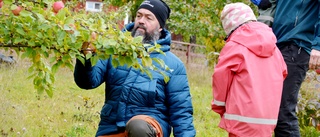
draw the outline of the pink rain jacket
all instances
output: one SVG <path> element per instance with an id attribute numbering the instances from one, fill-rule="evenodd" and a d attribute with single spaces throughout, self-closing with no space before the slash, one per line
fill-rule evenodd
<path id="1" fill-rule="evenodd" d="M 258 22 L 251 22 L 241 26 L 233 32 L 226 42 L 226 44 L 220 53 L 219 59 L 214 71 L 212 85 L 213 83 L 213 94 L 214 98 L 211 104 L 212 106 L 212 110 L 220 114 L 221 118 L 219 126 L 232 134 L 242 137 L 271 137 L 273 131 L 277 122 L 278 113 L 280 105 L 282 92 L 283 82 L 287 74 L 287 68 L 281 53 L 276 46 L 276 38 L 271 29 L 265 24 Z"/>

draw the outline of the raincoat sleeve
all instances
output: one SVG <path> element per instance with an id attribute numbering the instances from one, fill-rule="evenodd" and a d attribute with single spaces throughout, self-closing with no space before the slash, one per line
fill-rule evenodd
<path id="1" fill-rule="evenodd" d="M 316 11 L 318 12 L 318 17 L 317 21 L 315 25 L 315 32 L 314 30 L 315 34 L 314 33 L 315 37 L 313 41 L 312 49 L 316 49 L 316 50 L 320 51 L 320 10 Z M 320 0 L 318 0 L 318 6 L 320 6 Z"/>
<path id="2" fill-rule="evenodd" d="M 105 76 L 107 69 L 107 60 L 100 60 L 95 64 L 97 65 L 91 66 L 90 60 L 86 60 L 85 63 L 86 64 L 82 64 L 78 59 L 76 61 L 74 73 L 74 80 L 78 87 L 79 87 L 83 89 L 92 89 L 97 87 L 101 85 L 105 80 Z"/>
<path id="3" fill-rule="evenodd" d="M 214 72 L 212 77 L 213 95 L 213 99 L 211 103 L 212 110 L 219 114 L 221 116 L 225 113 L 225 109 L 226 101 L 234 75 L 236 74 L 243 60 L 243 55 L 242 57 L 241 50 L 237 47 L 241 47 L 240 46 L 234 45 L 229 45 L 227 44 L 222 50 L 219 56 L 218 63 L 214 69 Z"/>
<path id="4" fill-rule="evenodd" d="M 182 63 L 175 68 L 173 73 L 166 87 L 166 93 L 168 97 L 167 99 L 169 110 L 169 116 L 171 125 L 173 128 L 173 133 L 174 137 L 194 137 L 196 134 L 193 123 L 193 107 L 192 105 L 190 92 L 186 70 Z"/>

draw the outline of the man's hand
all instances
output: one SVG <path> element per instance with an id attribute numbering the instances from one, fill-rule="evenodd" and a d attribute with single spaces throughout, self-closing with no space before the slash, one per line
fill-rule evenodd
<path id="1" fill-rule="evenodd" d="M 96 48 L 89 42 L 84 42 L 81 49 L 82 53 L 85 55 L 89 53 L 93 54 L 94 53 L 96 52 Z"/>
<path id="2" fill-rule="evenodd" d="M 260 4 L 258 6 L 259 9 L 265 10 L 271 7 L 272 5 L 269 0 L 261 0 Z"/>
<path id="3" fill-rule="evenodd" d="M 311 53 L 310 53 L 309 68 L 309 69 L 313 70 L 320 69 L 320 51 L 318 50 L 312 49 Z"/>

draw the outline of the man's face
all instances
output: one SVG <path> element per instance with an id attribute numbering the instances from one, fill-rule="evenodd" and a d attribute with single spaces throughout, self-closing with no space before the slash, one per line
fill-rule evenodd
<path id="1" fill-rule="evenodd" d="M 160 35 L 160 31 L 163 30 L 161 29 L 158 21 L 154 14 L 150 11 L 145 9 L 139 9 L 137 12 L 137 14 L 135 20 L 135 24 L 133 29 L 132 34 L 133 37 L 142 36 L 143 38 L 143 43 L 148 43 L 153 42 L 159 39 Z"/>

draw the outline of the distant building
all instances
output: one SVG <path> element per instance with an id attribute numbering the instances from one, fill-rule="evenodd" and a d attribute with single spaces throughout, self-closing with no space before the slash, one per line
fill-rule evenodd
<path id="1" fill-rule="evenodd" d="M 102 0 L 86 0 L 86 2 L 85 6 L 86 4 L 85 9 L 86 11 L 97 12 L 101 12 L 103 8 L 103 4 Z"/>

